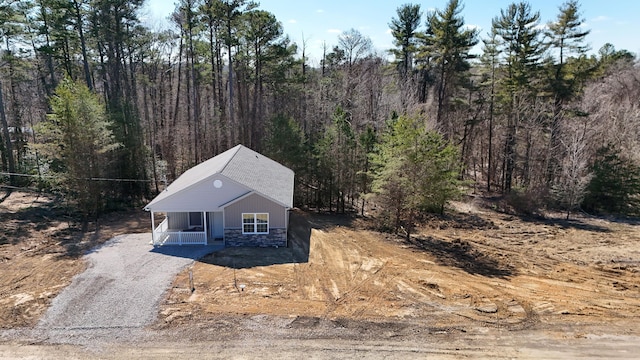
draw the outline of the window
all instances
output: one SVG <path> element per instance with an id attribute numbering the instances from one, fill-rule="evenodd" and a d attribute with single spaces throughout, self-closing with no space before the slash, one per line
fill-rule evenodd
<path id="1" fill-rule="evenodd" d="M 203 227 L 203 214 L 200 212 L 190 212 L 189 215 L 189 226 L 190 228 L 197 227 Z"/>
<path id="2" fill-rule="evenodd" d="M 244 234 L 251 234 L 253 233 L 264 234 L 268 233 L 268 229 L 269 213 L 242 213 L 242 229 Z"/>

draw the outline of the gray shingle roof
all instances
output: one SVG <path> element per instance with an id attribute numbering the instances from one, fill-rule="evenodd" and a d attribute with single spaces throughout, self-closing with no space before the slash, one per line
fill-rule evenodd
<path id="1" fill-rule="evenodd" d="M 147 205 L 147 208 L 162 200 L 194 185 L 216 174 L 220 174 L 241 184 L 272 200 L 277 202 L 286 207 L 293 208 L 294 171 L 271 159 L 242 145 L 238 145 L 226 151 L 187 170 Z"/>

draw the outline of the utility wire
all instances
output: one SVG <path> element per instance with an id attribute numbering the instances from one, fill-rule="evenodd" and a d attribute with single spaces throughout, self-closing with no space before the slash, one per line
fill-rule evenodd
<path id="1" fill-rule="evenodd" d="M 74 178 L 74 180 L 98 181 L 103 181 L 124 182 L 151 182 L 154 180 L 131 179 L 124 179 L 102 178 L 95 178 Z M 24 174 L 18 173 L 0 172 L 0 175 L 13 176 L 31 177 L 38 178 L 54 178 L 57 176 L 49 175 L 42 175 Z M 162 179 L 160 182 L 164 182 Z"/>

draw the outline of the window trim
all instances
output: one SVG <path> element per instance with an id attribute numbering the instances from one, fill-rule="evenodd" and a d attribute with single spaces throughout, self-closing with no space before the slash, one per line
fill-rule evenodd
<path id="1" fill-rule="evenodd" d="M 244 211 L 241 215 L 241 221 L 242 233 L 245 234 L 268 234 L 269 232 L 269 213 L 244 213 Z M 266 231 L 264 232 L 258 232 L 257 229 L 259 222 L 258 224 L 257 217 L 259 215 L 266 215 L 267 220 L 266 225 Z M 253 221 L 249 223 L 245 223 L 244 221 L 245 219 L 245 215 L 252 215 L 253 219 Z M 245 225 L 252 225 L 253 227 L 253 231 L 249 232 L 245 231 Z"/>

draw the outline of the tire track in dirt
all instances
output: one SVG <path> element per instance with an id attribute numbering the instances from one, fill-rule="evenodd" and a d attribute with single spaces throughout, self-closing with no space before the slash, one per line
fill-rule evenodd
<path id="1" fill-rule="evenodd" d="M 212 290 L 195 301 L 209 313 L 229 312 L 245 314 L 270 314 L 334 320 L 425 322 L 442 326 L 466 326 L 470 324 L 505 329 L 526 329 L 550 321 L 567 322 L 634 317 L 640 313 L 640 297 L 635 264 L 587 262 L 589 245 L 608 241 L 614 246 L 624 246 L 616 240 L 608 240 L 609 234 L 604 227 L 589 226 L 597 231 L 565 229 L 558 225 L 533 225 L 517 219 L 503 222 L 495 221 L 498 225 L 483 231 L 476 229 L 425 229 L 424 235 L 429 237 L 422 247 L 393 236 L 378 233 L 353 226 L 340 217 L 306 215 L 311 225 L 308 262 L 293 263 L 285 261 L 268 266 L 245 267 L 236 273 L 248 285 L 243 294 L 227 284 L 233 282 L 220 266 L 212 264 L 195 264 L 196 278 L 204 277 L 203 283 L 210 282 Z M 188 313 L 191 299 L 177 295 L 171 305 Z M 271 249 L 242 250 L 243 256 L 270 257 Z M 635 228 L 622 227 L 630 235 L 625 238 L 640 245 Z M 487 272 L 481 267 L 469 266 L 468 262 L 478 258 L 492 268 Z M 555 254 L 572 246 L 576 248 L 569 256 Z M 565 236 L 581 237 L 573 246 Z M 599 257 L 615 256 L 617 249 L 613 252 Z"/>

